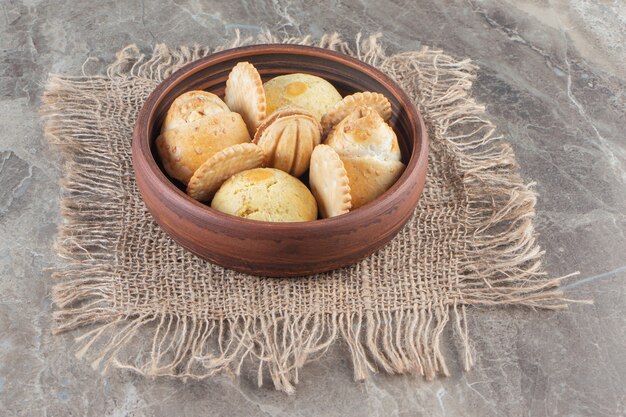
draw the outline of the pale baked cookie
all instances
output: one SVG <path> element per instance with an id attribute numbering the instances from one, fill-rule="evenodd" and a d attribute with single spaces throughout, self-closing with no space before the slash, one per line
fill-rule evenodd
<path id="1" fill-rule="evenodd" d="M 232 176 L 240 172 L 262 166 L 264 161 L 264 154 L 260 147 L 252 143 L 242 143 L 224 149 L 216 153 L 208 159 L 196 170 L 191 178 L 187 187 L 187 194 L 196 200 L 204 202 L 210 200 L 225 181 Z"/>
<path id="2" fill-rule="evenodd" d="M 341 157 L 363 157 L 368 156 L 385 160 L 401 161 L 401 154 L 396 135 L 392 128 L 385 122 L 378 112 L 369 107 L 358 107 L 333 128 L 326 139 L 325 143 L 334 148 Z"/>
<path id="3" fill-rule="evenodd" d="M 250 135 L 253 136 L 257 128 L 266 117 L 266 98 L 261 77 L 255 67 L 251 64 L 247 62 L 239 62 L 231 71 L 227 80 L 225 90 L 225 101 L 230 110 L 241 114 L 248 128 Z"/>
<path id="4" fill-rule="evenodd" d="M 318 121 L 309 113 L 301 109 L 285 108 L 272 113 L 259 127 L 255 135 L 254 140 L 263 150 L 267 158 L 267 166 L 279 169 L 297 177 L 303 174 L 309 167 L 310 158 L 314 147 L 321 142 L 321 127 Z"/>
<path id="5" fill-rule="evenodd" d="M 296 106 L 304 109 L 313 114 L 317 121 L 321 120 L 322 115 L 326 113 L 335 103 L 339 102 L 342 98 L 334 86 L 322 78 L 308 74 L 298 73 L 283 75 L 271 79 L 264 84 L 264 88 L 267 102 L 267 114 L 271 114 L 275 111 L 284 107 L 291 107 Z"/>
<path id="6" fill-rule="evenodd" d="M 317 207 L 315 199 L 307 187 L 298 179 L 280 170 L 271 168 L 257 168 L 235 174 L 222 185 L 212 200 L 211 207 L 219 211 L 243 218 L 262 221 L 281 222 L 311 221 L 317 219 Z"/>
<path id="7" fill-rule="evenodd" d="M 337 216 L 349 212 L 352 206 L 351 186 L 348 175 L 341 159 L 334 149 L 326 145 L 317 145 L 312 154 L 309 175 L 309 183 L 313 194 L 317 202 L 321 217 L 325 218 Z"/>
<path id="8" fill-rule="evenodd" d="M 345 97 L 331 108 L 322 116 L 321 121 L 324 135 L 328 134 L 329 131 L 351 113 L 359 107 L 368 107 L 376 111 L 386 123 L 391 118 L 392 112 L 391 104 L 383 94 L 372 92 L 359 92 Z"/>
<path id="9" fill-rule="evenodd" d="M 342 161 L 349 180 L 351 197 L 352 209 L 358 208 L 378 198 L 394 184 L 403 172 L 405 167 L 403 163 L 398 161 L 385 161 L 370 157 L 350 158 L 343 157 Z"/>
<path id="10" fill-rule="evenodd" d="M 215 94 L 201 90 L 193 90 L 185 93 L 177 97 L 170 107 L 167 113 L 161 129 L 161 134 L 165 131 L 182 127 L 189 123 L 206 116 L 212 116 L 216 114 L 230 111 L 226 104 Z"/>
<path id="11" fill-rule="evenodd" d="M 220 150 L 241 143 L 250 142 L 250 137 L 246 126 L 241 116 L 233 112 L 223 113 L 207 116 L 189 123 L 182 127 L 165 131 L 156 140 L 156 148 L 166 172 L 172 177 L 187 185 L 194 172 L 208 159 Z"/>

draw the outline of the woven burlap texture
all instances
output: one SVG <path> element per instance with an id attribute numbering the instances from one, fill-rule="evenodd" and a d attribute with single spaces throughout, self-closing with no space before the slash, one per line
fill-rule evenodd
<path id="1" fill-rule="evenodd" d="M 248 276 L 207 263 L 181 248 L 156 225 L 136 189 L 131 162 L 132 128 L 141 105 L 157 84 L 181 66 L 217 50 L 199 46 L 173 49 L 159 44 L 147 57 L 134 45 L 121 50 L 105 75 L 72 77 L 51 75 L 42 102 L 48 140 L 62 148 L 66 163 L 62 185 L 62 217 L 56 249 L 64 259 L 64 267 L 55 273 L 54 298 L 57 333 L 84 327 L 78 336 L 78 356 L 87 356 L 95 367 L 104 371 L 112 366 L 131 369 L 145 375 L 201 378 L 222 373 L 239 375 L 242 369 L 254 369 L 260 386 L 268 376 L 277 389 L 292 393 L 303 364 L 323 354 L 331 344 L 340 340 L 348 346 L 356 380 L 366 379 L 370 372 L 413 373 L 429 378 L 449 373 L 441 347 L 444 327 L 453 322 L 453 348 L 466 370 L 474 363 L 467 323 L 467 306 L 514 305 L 554 309 L 566 307 L 557 279 L 548 279 L 541 266 L 541 253 L 533 226 L 535 192 L 519 177 L 512 149 L 495 134 L 495 126 L 484 118 L 484 108 L 469 95 L 477 68 L 468 60 L 458 60 L 431 48 L 386 56 L 377 35 L 345 41 L 338 35 L 326 35 L 315 42 L 311 37 L 280 39 L 266 33 L 253 38 L 237 37 L 227 48 L 253 43 L 301 43 L 343 51 L 376 67 L 393 77 L 407 92 L 425 117 L 431 139 L 428 177 L 421 200 L 411 220 L 391 243 L 359 264 L 330 273 L 295 279 L 273 279 Z"/>

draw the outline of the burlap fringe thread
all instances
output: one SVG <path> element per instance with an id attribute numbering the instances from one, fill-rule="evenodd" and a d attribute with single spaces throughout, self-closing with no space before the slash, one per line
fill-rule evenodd
<path id="1" fill-rule="evenodd" d="M 452 303 L 441 300 L 417 302 L 412 309 L 380 312 L 374 308 L 347 314 L 312 314 L 305 317 L 284 314 L 267 314 L 254 317 L 200 319 L 161 313 L 142 314 L 121 313 L 115 305 L 111 282 L 117 254 L 113 244 L 124 226 L 119 218 L 125 191 L 109 179 L 108 171 L 121 169 L 107 155 L 111 152 L 107 138 L 92 125 L 99 110 L 99 101 L 83 91 L 87 86 L 92 89 L 105 88 L 99 80 L 111 81 L 121 77 L 136 77 L 163 80 L 179 67 L 213 52 L 203 47 L 172 49 L 158 44 L 148 59 L 133 45 L 121 51 L 105 76 L 64 77 L 50 76 L 42 110 L 47 121 L 46 134 L 51 143 L 67 149 L 62 203 L 63 224 L 59 227 L 58 250 L 68 266 L 53 275 L 60 280 L 54 287 L 53 299 L 59 309 L 54 313 L 57 333 L 88 325 L 93 328 L 76 339 L 81 345 L 77 356 L 89 355 L 95 368 L 117 367 L 131 369 L 145 375 L 199 378 L 225 373 L 239 374 L 247 357 L 258 364 L 258 385 L 262 385 L 264 370 L 268 371 L 276 389 L 292 394 L 299 370 L 306 362 L 322 355 L 339 337 L 346 341 L 351 353 L 356 381 L 379 369 L 392 373 L 414 373 L 428 378 L 450 374 L 440 347 L 442 332 L 452 316 L 461 345 L 464 369 L 474 365 L 467 325 L 466 305 L 519 305 L 549 309 L 565 309 L 567 302 L 558 288 L 561 279 L 547 279 L 541 267 L 541 255 L 533 225 L 536 193 L 518 177 L 513 151 L 495 135 L 495 126 L 483 118 L 484 108 L 469 96 L 476 67 L 468 60 L 457 61 L 439 51 L 427 48 L 386 57 L 377 36 L 356 38 L 352 46 L 335 34 L 323 36 L 315 45 L 351 54 L 391 75 L 409 92 L 428 122 L 433 146 L 451 147 L 466 175 L 462 179 L 466 194 L 468 227 L 474 230 L 473 240 L 466 242 L 465 272 L 458 279 L 458 295 Z M 237 34 L 235 41 L 213 51 L 254 43 L 274 43 L 315 44 L 311 37 L 280 39 L 266 33 L 244 39 Z M 134 353 L 121 360 L 117 355 L 130 345 Z M 142 328 L 149 337 L 140 337 Z"/>

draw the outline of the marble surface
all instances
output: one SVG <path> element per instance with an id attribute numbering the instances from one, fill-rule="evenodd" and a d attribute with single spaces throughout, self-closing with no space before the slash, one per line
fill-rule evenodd
<path id="1" fill-rule="evenodd" d="M 528 0 L 419 2 L 402 0 L 312 2 L 297 0 L 228 1 L 160 0 L 150 2 L 21 0 L 0 1 L 0 414 L 4 416 L 150 416 L 201 415 L 260 416 L 446 416 L 626 416 L 626 192 L 625 83 L 626 7 L 624 2 L 587 0 Z M 264 28 L 282 33 L 319 35 L 326 31 L 340 31 L 347 35 L 384 31 L 383 39 L 391 51 L 413 50 L 423 44 L 441 48 L 456 56 L 473 58 L 481 67 L 474 91 L 516 151 L 525 179 L 536 182 L 540 195 L 537 223 L 549 273 L 555 276 L 578 270 L 582 273 L 566 285 L 569 297 L 595 299 L 594 306 L 574 305 L 567 312 L 534 312 L 522 309 L 472 310 L 470 325 L 477 353 L 475 369 L 466 374 L 453 365 L 451 377 L 427 383 L 415 377 L 378 375 L 366 383 L 353 384 L 347 354 L 339 344 L 325 358 L 306 367 L 297 394 L 289 397 L 268 388 L 258 389 L 249 381 L 220 378 L 184 384 L 174 380 L 146 380 L 121 371 L 102 376 L 72 354 L 72 335 L 51 336 L 50 268 L 59 262 L 51 248 L 58 222 L 60 160 L 44 141 L 37 111 L 47 72 L 76 74 L 100 72 L 118 49 L 134 41 L 146 51 L 157 41 L 173 45 L 223 41 L 237 28 L 254 34 Z"/>

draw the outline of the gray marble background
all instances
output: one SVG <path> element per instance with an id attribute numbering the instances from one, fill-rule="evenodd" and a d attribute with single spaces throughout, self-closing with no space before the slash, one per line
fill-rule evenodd
<path id="1" fill-rule="evenodd" d="M 566 0 L 437 1 L 425 2 L 402 0 L 312 2 L 295 0 L 230 1 L 164 0 L 149 2 L 21 0 L 0 0 L 0 416 L 135 416 L 220 415 L 243 416 L 455 416 L 626 416 L 626 196 L 625 83 L 626 7 L 624 1 Z M 477 366 L 467 374 L 452 366 L 453 376 L 428 383 L 415 377 L 378 375 L 366 383 L 352 383 L 349 358 L 339 344 L 325 358 L 306 367 L 296 396 L 288 397 L 269 388 L 258 389 L 248 380 L 215 379 L 184 384 L 173 380 L 147 380 L 119 371 L 103 377 L 73 356 L 72 335 L 51 336 L 50 272 L 45 269 L 59 262 L 51 247 L 59 219 L 60 157 L 44 142 L 37 112 L 47 72 L 78 74 L 87 57 L 95 57 L 84 66 L 89 74 L 102 70 L 119 48 L 134 42 L 147 51 L 157 41 L 172 45 L 222 42 L 237 28 L 253 34 L 265 28 L 281 33 L 320 35 L 329 30 L 349 35 L 382 31 L 390 51 L 411 50 L 425 44 L 441 48 L 456 56 L 473 58 L 481 67 L 474 94 L 488 106 L 488 114 L 515 149 L 527 181 L 536 181 L 540 195 L 537 223 L 549 273 L 555 276 L 578 270 L 582 273 L 565 287 L 572 298 L 594 298 L 595 306 L 573 305 L 568 312 L 537 312 L 521 309 L 472 310 L 470 325 L 477 354 Z"/>

